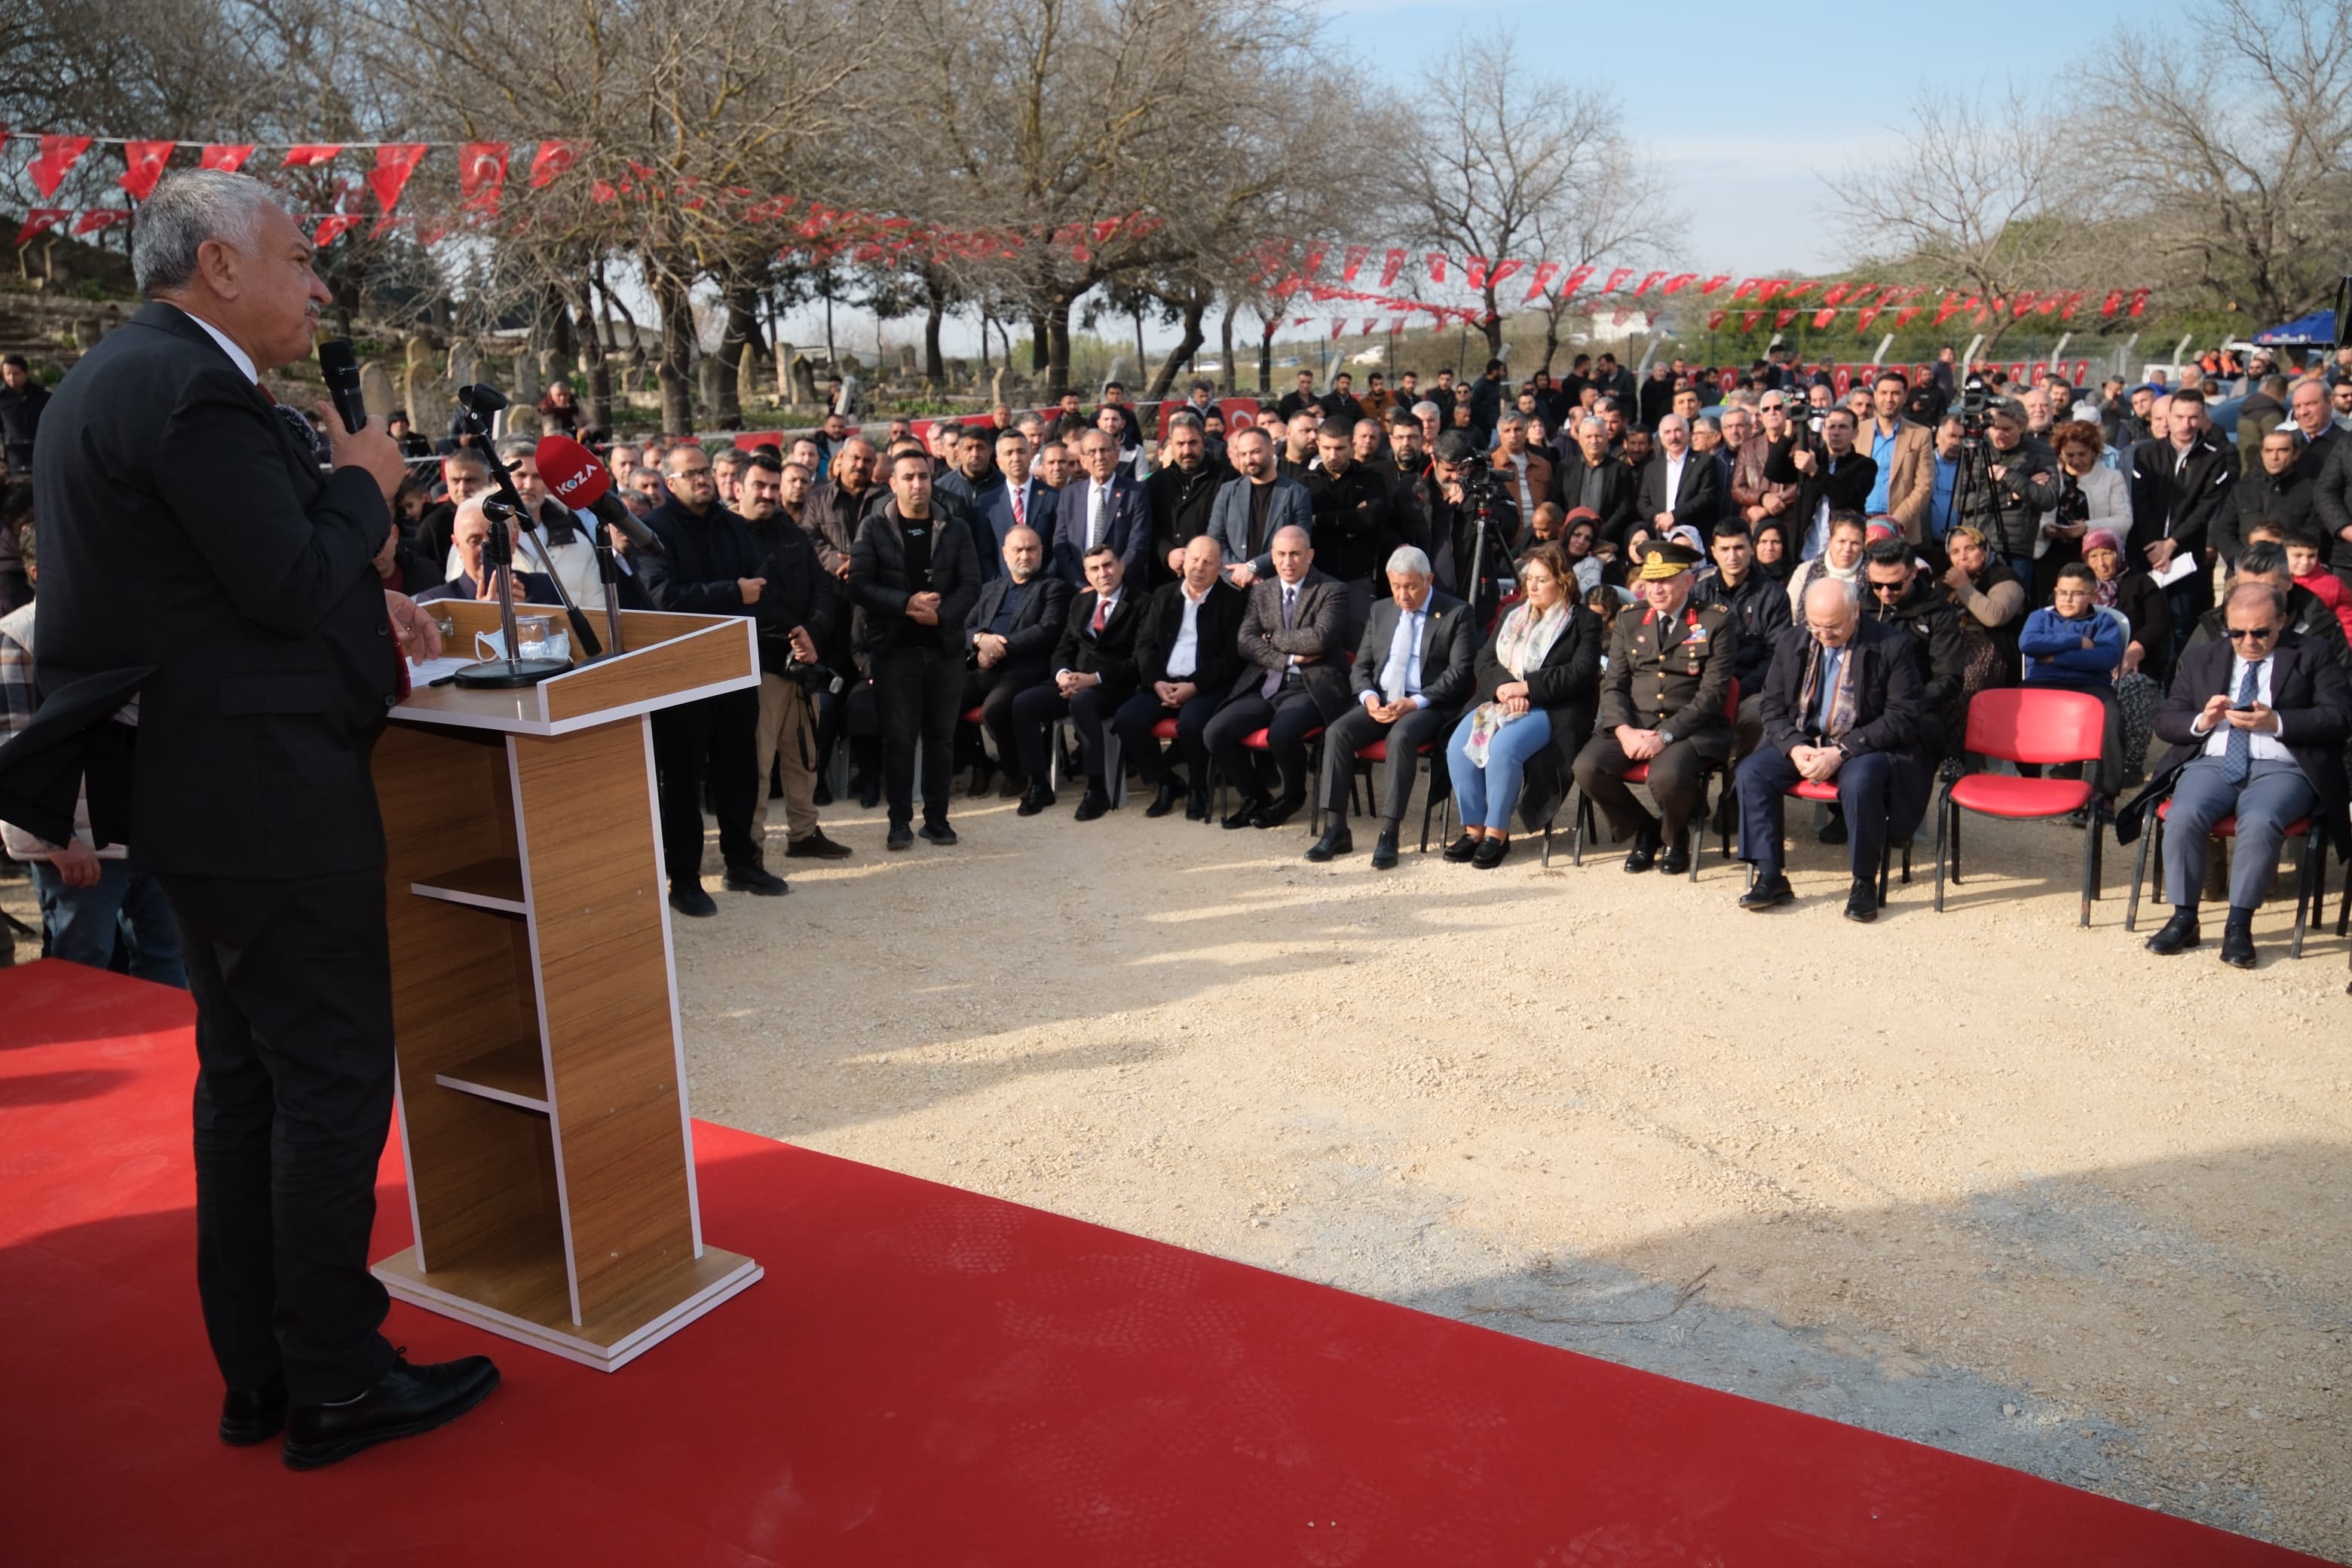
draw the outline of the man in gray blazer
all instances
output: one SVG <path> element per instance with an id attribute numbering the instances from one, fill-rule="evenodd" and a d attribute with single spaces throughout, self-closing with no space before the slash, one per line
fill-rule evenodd
<path id="1" fill-rule="evenodd" d="M 1322 785 L 1330 825 L 1306 857 L 1319 863 L 1353 851 L 1348 819 L 1356 752 L 1385 739 L 1387 758 L 1381 796 L 1381 828 L 1370 863 L 1375 870 L 1395 866 L 1399 828 L 1416 783 L 1420 750 L 1442 746 L 1475 684 L 1476 630 L 1464 601 L 1434 591 L 1431 562 L 1422 550 L 1405 545 L 1393 552 L 1385 565 L 1392 597 L 1375 600 L 1349 677 L 1357 704 L 1328 724 L 1326 731 Z"/>
<path id="2" fill-rule="evenodd" d="M 1208 532 L 1219 541 L 1228 563 L 1227 579 L 1243 589 L 1276 574 L 1269 542 L 1283 528 L 1312 529 L 1312 498 L 1304 484 L 1278 475 L 1271 439 L 1261 427 L 1253 426 L 1237 434 L 1229 444 L 1230 458 L 1241 476 L 1222 485 L 1213 505 Z"/>
<path id="3" fill-rule="evenodd" d="M 1243 668 L 1225 701 L 1203 731 L 1218 772 L 1237 790 L 1238 808 L 1223 819 L 1225 828 L 1274 827 L 1287 820 L 1307 801 L 1309 738 L 1350 706 L 1342 631 L 1347 593 L 1338 581 L 1312 569 L 1313 553 L 1307 529 L 1295 525 L 1277 531 L 1269 545 L 1274 574 L 1250 587 L 1239 637 Z M 1280 778 L 1281 796 L 1272 800 L 1259 755 L 1269 757 Z M 1255 754 L 1243 741 L 1260 729 L 1267 731 L 1267 752 Z"/>

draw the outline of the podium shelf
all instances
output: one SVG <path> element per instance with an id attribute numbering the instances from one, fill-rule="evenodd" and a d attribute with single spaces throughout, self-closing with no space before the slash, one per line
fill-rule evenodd
<path id="1" fill-rule="evenodd" d="M 435 1074 L 435 1081 L 440 1086 L 544 1114 L 551 1114 L 541 1047 L 537 1039 L 524 1038 L 512 1041 L 456 1065 L 450 1070 Z"/>
<path id="2" fill-rule="evenodd" d="M 474 861 L 425 879 L 411 882 L 411 891 L 416 895 L 520 915 L 530 913 L 518 857 L 499 856 Z"/>

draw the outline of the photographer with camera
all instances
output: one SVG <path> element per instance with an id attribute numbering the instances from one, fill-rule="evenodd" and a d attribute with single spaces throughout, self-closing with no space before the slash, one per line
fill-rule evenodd
<path id="1" fill-rule="evenodd" d="M 1733 502 L 1751 528 L 1790 515 L 1799 499 L 1799 477 L 1789 464 L 1789 454 L 1803 425 L 1790 421 L 1788 393 L 1776 390 L 1765 393 L 1759 403 L 1759 432 L 1747 439 L 1734 457 L 1731 487 Z M 1771 470 L 1788 475 L 1785 479 L 1769 477 Z"/>
<path id="2" fill-rule="evenodd" d="M 761 668 L 753 772 L 752 840 L 764 848 L 772 766 L 781 780 L 785 808 L 788 858 L 842 858 L 851 851 L 821 833 L 814 801 L 818 758 L 816 706 L 821 694 L 839 690 L 842 679 L 821 659 L 821 649 L 830 636 L 838 598 L 799 519 L 814 479 L 807 467 L 782 463 L 772 447 L 751 452 L 739 487 L 740 512 L 762 559 L 761 596 L 753 605 Z"/>
<path id="3" fill-rule="evenodd" d="M 2060 493 L 2057 459 L 2047 445 L 2027 434 L 2028 412 L 2013 398 L 1992 398 L 1981 379 L 1972 374 L 1963 387 L 1959 407 L 1963 431 L 1958 487 L 1963 496 L 1961 521 L 1979 529 L 2022 584 L 2033 582 L 2035 548 L 2044 514 L 2055 510 Z"/>
<path id="4" fill-rule="evenodd" d="M 1476 626 L 1486 626 L 1502 596 L 1497 579 L 1511 572 L 1511 543 L 1520 535 L 1520 518 L 1506 486 L 1466 433 L 1454 429 L 1440 436 L 1430 475 L 1416 479 L 1397 492 L 1395 518 L 1401 542 L 1424 546 L 1432 559 L 1437 589 L 1471 603 Z M 1419 523 L 1423 529 L 1422 538 L 1402 537 Z M 1475 593 L 1469 590 L 1475 558 Z"/>

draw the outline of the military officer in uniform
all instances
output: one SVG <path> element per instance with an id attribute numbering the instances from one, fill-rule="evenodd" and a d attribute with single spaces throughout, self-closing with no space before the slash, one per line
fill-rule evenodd
<path id="1" fill-rule="evenodd" d="M 1609 819 L 1614 839 L 1634 838 L 1623 868 L 1635 873 L 1658 866 L 1671 876 L 1689 869 L 1688 826 L 1704 803 L 1705 771 L 1727 761 L 1733 739 L 1724 712 L 1738 653 L 1738 628 L 1731 611 L 1722 605 L 1690 602 L 1699 554 L 1675 540 L 1644 543 L 1638 585 L 1648 609 L 1620 614 L 1612 626 L 1595 733 L 1576 757 L 1572 769 L 1577 784 Z M 1654 817 L 1633 796 L 1622 775 L 1633 763 L 1648 763 L 1648 786 L 1662 816 Z"/>

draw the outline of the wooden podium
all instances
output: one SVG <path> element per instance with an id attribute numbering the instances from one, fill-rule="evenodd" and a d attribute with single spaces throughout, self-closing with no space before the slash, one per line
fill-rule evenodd
<path id="1" fill-rule="evenodd" d="M 514 690 L 421 688 L 392 712 L 373 763 L 388 844 L 387 885 L 401 1131 L 416 1245 L 373 1266 L 393 1296 L 596 1368 L 613 1370 L 761 1278 L 757 1262 L 704 1244 L 699 1223 L 648 716 L 653 710 L 758 684 L 757 646 L 749 618 L 625 612 L 625 653 Z M 474 632 L 497 629 L 494 605 L 439 602 L 428 607 L 457 626 L 445 653 L 469 651 Z"/>

